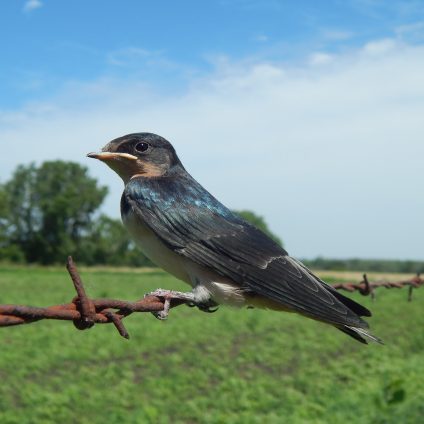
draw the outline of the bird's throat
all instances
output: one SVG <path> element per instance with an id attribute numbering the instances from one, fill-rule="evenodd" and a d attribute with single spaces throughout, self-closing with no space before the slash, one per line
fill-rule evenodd
<path id="1" fill-rule="evenodd" d="M 139 159 L 135 161 L 128 161 L 122 158 L 118 158 L 110 161 L 105 161 L 106 164 L 119 175 L 126 185 L 132 178 L 141 176 L 149 178 L 162 176 L 165 172 L 163 168 L 154 164 L 145 162 Z"/>

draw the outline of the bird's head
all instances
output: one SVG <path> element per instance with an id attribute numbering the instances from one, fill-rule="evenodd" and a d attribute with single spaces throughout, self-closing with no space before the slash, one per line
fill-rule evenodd
<path id="1" fill-rule="evenodd" d="M 87 157 L 98 159 L 106 163 L 112 169 L 123 179 L 124 183 L 137 176 L 148 177 L 160 177 L 168 174 L 170 170 L 178 166 L 182 167 L 181 163 L 172 145 L 164 138 L 155 134 L 149 133 L 134 133 L 113 140 L 103 147 L 102 151 L 98 153 L 89 153 Z"/>

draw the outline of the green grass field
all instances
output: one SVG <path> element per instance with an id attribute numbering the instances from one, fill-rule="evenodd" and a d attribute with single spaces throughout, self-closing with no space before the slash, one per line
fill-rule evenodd
<path id="1" fill-rule="evenodd" d="M 172 310 L 168 322 L 160 322 L 149 314 L 137 314 L 125 319 L 131 337 L 129 341 L 120 337 L 111 325 L 99 325 L 88 331 L 79 332 L 68 322 L 41 322 L 30 325 L 0 329 L 0 423 L 221 423 L 422 423 L 424 418 L 424 289 L 417 290 L 411 304 L 406 301 L 406 290 L 380 290 L 375 304 L 359 295 L 352 296 L 372 309 L 375 315 L 370 321 L 373 332 L 385 340 L 386 345 L 362 345 L 330 327 L 292 314 L 255 310 L 235 310 L 222 308 L 213 315 L 183 306 Z M 0 303 L 20 303 L 41 306 L 68 302 L 75 294 L 65 271 L 58 269 L 1 268 L 0 273 Z M 111 297 L 133 300 L 158 287 L 184 289 L 184 285 L 161 272 L 119 272 L 115 270 L 85 270 L 82 274 L 89 294 L 94 297 Z"/>

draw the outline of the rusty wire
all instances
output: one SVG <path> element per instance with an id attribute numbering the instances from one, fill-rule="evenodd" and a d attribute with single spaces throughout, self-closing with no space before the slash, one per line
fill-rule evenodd
<path id="1" fill-rule="evenodd" d="M 20 305 L 0 305 L 0 327 L 12 326 L 31 323 L 44 319 L 63 320 L 73 321 L 74 326 L 80 330 L 85 330 L 94 326 L 94 324 L 102 324 L 113 323 L 121 336 L 128 339 L 129 335 L 124 325 L 122 320 L 126 317 L 135 312 L 156 312 L 164 310 L 165 299 L 154 295 L 148 295 L 141 299 L 135 302 L 104 298 L 98 299 L 91 299 L 87 296 L 82 281 L 72 257 L 68 257 L 67 263 L 66 267 L 76 290 L 77 296 L 72 299 L 71 303 L 46 307 L 35 307 Z M 170 307 L 174 307 L 180 305 L 182 301 L 175 299 L 171 299 Z"/>
<path id="2" fill-rule="evenodd" d="M 345 283 L 334 283 L 333 287 L 338 290 L 344 290 L 350 292 L 359 291 L 360 294 L 365 296 L 370 295 L 373 300 L 375 299 L 375 290 L 378 288 L 383 288 L 383 287 L 387 289 L 408 287 L 408 301 L 412 301 L 412 293 L 414 288 L 418 288 L 424 284 L 424 280 L 418 272 L 416 276 L 408 280 L 398 281 L 394 282 L 394 281 L 383 280 L 372 282 L 369 281 L 366 274 L 363 274 L 363 280 L 358 283 L 343 282 Z"/>
<path id="3" fill-rule="evenodd" d="M 14 326 L 31 323 L 45 319 L 73 321 L 74 326 L 80 330 L 86 330 L 97 324 L 113 324 L 121 336 L 128 339 L 129 335 L 123 323 L 124 318 L 136 312 L 158 312 L 163 310 L 166 300 L 165 298 L 153 295 L 147 295 L 142 299 L 135 302 L 105 298 L 97 299 L 90 299 L 87 295 L 82 281 L 72 257 L 68 257 L 66 266 L 77 294 L 70 303 L 45 307 L 36 307 L 20 305 L 0 305 L 0 327 Z M 418 274 L 409 280 L 395 282 L 385 281 L 370 282 L 364 273 L 362 282 L 356 283 L 336 283 L 332 286 L 338 290 L 344 290 L 350 292 L 358 291 L 362 296 L 370 295 L 374 300 L 376 288 L 402 288 L 408 285 L 408 301 L 412 301 L 412 290 L 424 284 L 424 279 Z M 171 299 L 170 307 L 181 305 L 184 301 L 176 299 Z"/>

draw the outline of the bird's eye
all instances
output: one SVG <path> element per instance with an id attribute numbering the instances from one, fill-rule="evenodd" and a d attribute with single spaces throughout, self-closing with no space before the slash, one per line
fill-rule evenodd
<path id="1" fill-rule="evenodd" d="M 146 152 L 150 146 L 148 143 L 145 142 L 141 142 L 137 144 L 136 143 L 135 150 L 141 153 Z"/>

